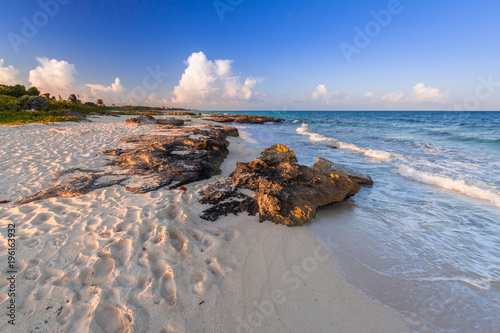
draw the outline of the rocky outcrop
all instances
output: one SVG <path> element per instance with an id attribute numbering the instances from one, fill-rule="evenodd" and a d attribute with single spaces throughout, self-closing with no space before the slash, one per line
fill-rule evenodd
<path id="1" fill-rule="evenodd" d="M 149 115 L 141 115 L 141 116 L 134 118 L 129 118 L 124 121 L 129 125 L 138 126 L 148 124 L 156 124 L 160 125 L 173 126 L 175 127 L 183 125 L 185 121 L 183 120 L 176 119 L 172 117 L 166 118 L 155 118 Z"/>
<path id="2" fill-rule="evenodd" d="M 268 122 L 275 123 L 279 123 L 286 120 L 280 118 L 264 116 L 253 115 L 235 114 L 230 115 L 222 114 L 211 114 L 209 118 L 206 118 L 206 120 L 222 123 L 237 123 L 244 124 L 242 123 L 263 124 Z"/>
<path id="3" fill-rule="evenodd" d="M 90 122 L 91 121 L 87 119 L 86 120 L 87 116 L 76 111 L 69 109 L 68 109 L 63 112 L 63 113 L 65 116 L 78 118 L 82 120 L 85 120 Z"/>
<path id="4" fill-rule="evenodd" d="M 237 213 L 250 207 L 247 211 L 252 214 L 258 211 L 260 221 L 268 220 L 290 226 L 298 226 L 304 224 L 312 218 L 318 208 L 332 203 L 341 201 L 356 194 L 360 189 L 359 185 L 349 178 L 335 174 L 327 175 L 317 169 L 297 164 L 295 154 L 288 147 L 281 145 L 275 145 L 262 153 L 260 158 L 255 159 L 249 163 L 237 163 L 237 169 L 223 182 L 215 184 L 200 192 L 201 202 L 214 204 L 214 206 L 204 211 L 202 218 L 213 220 L 217 218 L 217 213 Z M 253 199 L 240 193 L 240 189 L 247 189 L 255 192 Z M 241 198 L 244 204 L 233 203 L 228 206 L 228 198 Z M 230 211 L 232 207 L 236 208 L 234 212 Z"/>
<path id="5" fill-rule="evenodd" d="M 73 169 L 58 173 L 58 177 L 67 173 L 84 172 L 83 176 L 74 177 L 69 181 L 27 197 L 14 204 L 18 205 L 53 197 L 72 197 L 82 195 L 100 188 L 116 185 L 124 186 L 128 190 L 135 193 L 144 193 L 162 188 L 175 189 L 189 183 L 206 179 L 221 172 L 220 167 L 228 153 L 228 136 L 239 136 L 236 128 L 210 125 L 204 127 L 186 127 L 165 131 L 152 135 L 140 135 L 119 139 L 123 143 L 132 144 L 133 148 L 126 149 L 120 148 L 102 151 L 102 155 L 117 156 L 110 164 L 120 168 L 118 172 L 114 173 L 91 170 Z"/>
<path id="6" fill-rule="evenodd" d="M 324 174 L 328 176 L 333 174 L 334 175 L 340 175 L 338 176 L 349 178 L 359 184 L 373 185 L 373 181 L 371 177 L 362 173 L 332 162 L 323 158 L 319 157 L 313 167 L 318 170 Z"/>
<path id="7" fill-rule="evenodd" d="M 72 197 L 84 195 L 94 190 L 119 184 L 128 178 L 117 175 L 112 175 L 104 173 L 90 173 L 85 176 L 76 177 L 69 181 L 63 184 L 54 186 L 54 187 L 36 193 L 21 200 L 16 202 L 14 205 L 20 205 L 36 201 L 54 197 Z M 103 176 L 109 179 L 104 180 Z"/>
<path id="8" fill-rule="evenodd" d="M 294 163 L 298 162 L 294 152 L 285 145 L 277 144 L 261 153 L 261 159 L 269 163 L 273 163 L 284 162 Z"/>
<path id="9" fill-rule="evenodd" d="M 220 166 L 229 152 L 226 137 L 238 135 L 233 128 L 211 127 L 206 129 L 192 128 L 176 131 L 174 135 L 142 135 L 119 139 L 123 143 L 134 144 L 137 148 L 129 149 L 117 149 L 102 151 L 103 155 L 110 155 L 118 157 L 112 164 L 126 170 L 128 174 L 146 176 L 141 183 L 127 186 L 127 189 L 135 193 L 145 193 L 162 187 L 175 188 L 185 184 L 209 178 L 214 175 L 220 173 Z"/>

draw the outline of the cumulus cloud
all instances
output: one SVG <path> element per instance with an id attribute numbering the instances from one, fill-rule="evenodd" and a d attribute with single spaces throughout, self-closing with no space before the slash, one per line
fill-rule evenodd
<path id="1" fill-rule="evenodd" d="M 125 99 L 129 99 L 129 95 L 125 88 L 121 84 L 120 78 L 115 78 L 115 81 L 110 86 L 106 86 L 99 84 L 86 84 L 86 87 L 90 88 L 90 93 L 88 98 L 93 100 L 102 99 L 107 103 L 119 103 L 125 100 Z"/>
<path id="2" fill-rule="evenodd" d="M 365 96 L 363 97 L 370 98 L 374 97 L 374 93 L 372 92 L 367 92 L 363 95 Z"/>
<path id="3" fill-rule="evenodd" d="M 190 103 L 215 102 L 220 103 L 225 100 L 250 101 L 254 94 L 254 89 L 259 80 L 255 78 L 247 78 L 244 83 L 241 83 L 240 78 L 232 74 L 232 60 L 209 60 L 203 52 L 192 53 L 186 62 L 187 67 L 173 93 L 172 103 Z"/>
<path id="4" fill-rule="evenodd" d="M 50 60 L 44 57 L 36 59 L 41 65 L 30 71 L 28 80 L 32 85 L 37 87 L 40 90 L 44 92 L 48 92 L 54 95 L 58 94 L 63 95 L 74 92 L 75 76 L 77 72 L 74 65 L 69 63 L 66 61 L 59 61 L 55 59 Z"/>
<path id="5" fill-rule="evenodd" d="M 10 85 L 14 85 L 18 83 L 19 83 L 16 77 L 19 73 L 19 71 L 12 66 L 5 67 L 3 66 L 4 62 L 4 59 L 0 59 L 0 84 Z"/>
<path id="6" fill-rule="evenodd" d="M 426 87 L 424 83 L 419 83 L 412 88 L 413 92 L 413 101 L 418 102 L 429 102 L 429 101 L 433 102 L 442 103 L 446 102 L 449 96 L 449 93 L 442 93 L 439 89 L 430 87 Z"/>
<path id="7" fill-rule="evenodd" d="M 442 104 L 447 102 L 450 93 L 442 93 L 439 89 L 425 86 L 425 83 L 419 83 L 412 87 L 412 94 L 407 97 L 404 93 L 400 92 L 392 92 L 385 95 L 380 99 L 394 104 L 400 102 L 405 103 L 409 102 L 416 103 L 422 103 L 431 102 L 438 103 Z"/>
<path id="8" fill-rule="evenodd" d="M 352 96 L 352 94 L 335 91 L 329 91 L 327 87 L 323 84 L 319 84 L 316 89 L 312 94 L 312 98 L 320 103 L 324 105 L 337 105 L 335 104 L 347 105 L 354 101 L 356 98 Z"/>
<path id="9" fill-rule="evenodd" d="M 321 84 L 319 84 L 316 88 L 316 92 L 315 90 L 312 94 L 313 99 L 318 100 L 320 100 L 327 104 L 329 104 L 331 99 L 333 95 L 333 93 L 328 91 L 328 90 L 325 85 Z"/>

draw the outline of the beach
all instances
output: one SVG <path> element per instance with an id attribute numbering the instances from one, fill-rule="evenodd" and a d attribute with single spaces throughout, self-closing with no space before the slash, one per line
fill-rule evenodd
<path id="1" fill-rule="evenodd" d="M 5 143 L 0 150 L 0 200 L 11 201 L 0 205 L 2 277 L 15 270 L 15 297 L 7 296 L 12 285 L 3 277 L 0 283 L 0 301 L 4 308 L 15 299 L 15 330 L 7 321 L 12 319 L 3 311 L 0 322 L 1 331 L 81 332 L 411 332 L 409 324 L 395 311 L 363 293 L 348 283 L 328 252 L 338 246 L 336 242 L 319 241 L 310 229 L 310 224 L 292 228 L 268 222 L 260 223 L 257 217 L 245 214 L 229 215 L 214 222 L 203 221 L 199 216 L 206 207 L 199 202 L 197 193 L 209 183 L 222 179 L 234 171 L 237 162 L 249 162 L 261 152 L 242 127 L 239 137 L 229 137 L 229 154 L 221 166 L 222 174 L 203 181 L 185 185 L 186 191 L 161 189 L 142 194 L 135 194 L 118 185 L 99 189 L 78 197 L 56 197 L 17 206 L 13 202 L 70 179 L 63 171 L 71 169 L 98 170 L 117 170 L 108 162 L 115 157 L 100 154 L 102 149 L 127 148 L 119 139 L 128 136 L 154 133 L 158 130 L 154 125 L 132 126 L 125 124 L 126 116 L 116 117 L 92 117 L 90 122 L 0 126 L 0 135 Z M 9 259 L 9 224 L 15 224 L 15 255 Z M 193 118 L 190 125 L 203 124 L 205 120 Z M 7 264 L 11 259 L 16 261 L 12 269 Z"/>

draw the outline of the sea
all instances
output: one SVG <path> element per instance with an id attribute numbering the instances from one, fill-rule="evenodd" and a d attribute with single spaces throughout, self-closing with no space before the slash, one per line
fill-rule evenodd
<path id="1" fill-rule="evenodd" d="M 240 130 L 247 134 L 256 148 L 265 149 L 276 143 L 288 145 L 295 152 L 300 164 L 312 166 L 319 156 L 369 175 L 374 179 L 374 186 L 363 186 L 359 193 L 343 202 L 320 209 L 309 227 L 334 259 L 346 280 L 365 294 L 405 316 L 416 332 L 500 332 L 500 112 L 300 112 L 270 111 L 244 113 L 278 117 L 286 119 L 282 124 L 252 125 L 239 125 Z"/>

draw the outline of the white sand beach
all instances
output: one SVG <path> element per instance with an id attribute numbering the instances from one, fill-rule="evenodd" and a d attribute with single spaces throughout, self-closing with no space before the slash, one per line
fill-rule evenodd
<path id="1" fill-rule="evenodd" d="M 162 189 L 145 194 L 134 194 L 119 185 L 101 189 L 79 197 L 47 199 L 15 207 L 13 202 L 69 179 L 62 171 L 75 168 L 95 170 L 118 169 L 105 163 L 114 157 L 101 155 L 100 150 L 121 147 L 118 138 L 157 131 L 154 125 L 130 126 L 124 123 L 125 116 L 116 117 L 95 117 L 89 122 L 17 126 L 0 126 L 0 201 L 7 200 L 11 203 L 0 204 L 0 307 L 0 332 L 107 332 L 411 332 L 409 325 L 395 312 L 361 293 L 345 281 L 335 264 L 322 248 L 308 226 L 291 228 L 269 222 L 259 223 L 258 218 L 245 215 L 224 217 L 215 222 L 204 221 L 199 216 L 204 206 L 197 200 L 197 191 L 216 179 L 233 172 L 236 161 L 247 162 L 260 152 L 245 146 L 244 134 L 237 138 L 230 138 L 230 154 L 222 166 L 223 175 L 202 182 L 186 185 L 187 191 Z M 6 309 L 10 301 L 8 275 L 8 226 L 12 222 L 16 227 L 15 326 L 9 324 Z M 194 125 L 204 121 L 193 118 Z"/>

